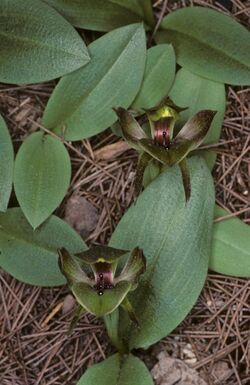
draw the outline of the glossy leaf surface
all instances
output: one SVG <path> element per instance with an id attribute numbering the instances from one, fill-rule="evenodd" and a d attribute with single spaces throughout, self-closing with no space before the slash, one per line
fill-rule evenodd
<path id="1" fill-rule="evenodd" d="M 191 198 L 186 204 L 179 166 L 172 167 L 157 177 L 144 191 L 139 197 L 135 205 L 130 208 L 120 221 L 111 239 L 110 246 L 131 249 L 136 245 L 142 248 L 147 260 L 147 267 L 146 272 L 142 277 L 137 290 L 129 297 L 140 325 L 139 329 L 121 324 L 122 329 L 126 328 L 125 337 L 129 340 L 130 348 L 149 346 L 168 334 L 183 320 L 194 304 L 197 299 L 205 280 L 211 248 L 211 237 L 214 202 L 214 191 L 213 182 L 209 171 L 205 163 L 201 158 L 193 157 L 189 162 L 189 166 L 191 181 Z"/>
<path id="2" fill-rule="evenodd" d="M 210 269 L 219 273 L 233 276 L 250 277 L 250 226 L 246 224 L 235 216 L 234 218 L 229 218 L 214 224 L 213 229 L 213 234 L 212 253 L 209 262 L 209 267 Z M 215 217 L 217 218 L 229 215 L 227 211 L 216 205 L 215 212 Z"/>
<path id="3" fill-rule="evenodd" d="M 10 135 L 7 127 L 4 120 L 0 114 L 0 163 L 1 167 L 0 176 L 0 211 L 5 211 L 7 208 L 11 192 L 12 186 L 13 175 L 14 161 L 14 155 L 12 143 Z"/>
<path id="4" fill-rule="evenodd" d="M 15 0 L 1 0 L 0 5 L 0 81 L 7 83 L 33 83 L 47 81 L 69 73 L 85 65 L 90 59 L 87 49 L 83 41 L 71 25 L 59 14 L 52 8 L 43 2 L 38 0 L 27 0 L 23 1 Z"/>
<path id="5" fill-rule="evenodd" d="M 46 127 L 55 130 L 69 140 L 77 140 L 89 137 L 102 131 L 115 122 L 117 118 L 112 108 L 120 105 L 128 107 L 132 102 L 136 95 L 140 87 L 142 80 L 144 71 L 146 56 L 146 50 L 145 33 L 142 24 L 135 24 L 120 28 L 108 33 L 92 43 L 89 47 L 91 58 L 91 63 L 83 68 L 71 74 L 66 76 L 59 82 L 50 98 L 43 118 L 43 122 Z"/>
<path id="6" fill-rule="evenodd" d="M 86 245 L 77 233 L 68 225 L 56 216 L 52 216 L 35 231 L 32 228 L 25 218 L 20 208 L 11 208 L 5 213 L 0 213 L 0 266 L 13 276 L 21 281 L 34 285 L 43 286 L 55 286 L 65 284 L 65 278 L 59 270 L 57 248 L 65 247 L 73 253 L 77 253 L 86 249 Z"/>
<path id="7" fill-rule="evenodd" d="M 59 12 L 72 24 L 77 27 L 91 30 L 102 31 L 108 31 L 129 24 L 142 21 L 144 20 L 152 25 L 153 22 L 152 7 L 149 0 L 144 1 L 136 0 L 106 0 L 104 7 L 103 0 L 43 0 L 47 3 L 55 8 Z M 146 16 L 148 12 L 150 16 Z M 149 4 L 151 8 L 151 13 L 150 11 Z"/>
<path id="8" fill-rule="evenodd" d="M 175 75 L 175 55 L 173 47 L 171 45 L 163 44 L 148 49 L 147 53 L 146 66 L 145 70 L 144 77 L 141 88 L 135 100 L 132 105 L 132 108 L 139 110 L 143 108 L 147 109 L 152 107 L 159 103 L 162 98 L 167 95 L 173 83 Z"/>
<path id="9" fill-rule="evenodd" d="M 164 29 L 157 34 L 157 42 L 162 43 L 172 43 L 176 52 L 178 64 L 191 71 L 199 75 L 215 81 L 236 85 L 250 85 L 250 33 L 240 24 L 236 22 L 233 18 L 213 10 L 203 7 L 187 7 L 170 13 L 163 20 L 161 26 Z"/>
<path id="10" fill-rule="evenodd" d="M 37 228 L 42 222 L 48 218 L 61 202 L 66 193 L 69 186 L 71 173 L 71 165 L 69 155 L 62 142 L 52 136 L 44 135 L 41 131 L 31 135 L 25 140 L 19 150 L 15 160 L 14 179 L 14 187 L 18 201 L 26 217 L 34 229 Z"/>
<path id="11" fill-rule="evenodd" d="M 153 381 L 148 370 L 142 361 L 136 357 L 131 354 L 122 358 L 118 355 L 120 354 L 116 354 L 102 362 L 88 369 L 77 384 L 78 385 L 88 385 L 92 384 L 99 385 L 153 385 Z"/>

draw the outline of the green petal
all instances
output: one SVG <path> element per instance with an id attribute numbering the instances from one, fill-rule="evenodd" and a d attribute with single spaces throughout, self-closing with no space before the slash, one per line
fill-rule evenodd
<path id="1" fill-rule="evenodd" d="M 94 246 L 86 251 L 76 254 L 75 256 L 80 259 L 84 262 L 88 264 L 102 263 L 110 263 L 110 264 L 117 261 L 121 256 L 129 252 L 129 251 L 117 249 L 111 247 L 105 246 Z"/>
<path id="2" fill-rule="evenodd" d="M 141 274 L 143 274 L 146 270 L 146 260 L 142 249 L 141 249 L 137 247 L 132 250 L 132 251 L 130 256 L 127 262 L 119 276 L 116 278 L 114 282 L 129 281 L 134 286 L 130 289 L 135 289 L 137 286 L 138 281 Z"/>
<path id="3" fill-rule="evenodd" d="M 119 119 L 123 135 L 123 136 L 128 142 L 131 146 L 137 149 L 137 141 L 143 138 L 147 138 L 146 134 L 136 120 L 129 111 L 121 107 L 117 107 L 119 108 L 114 109 Z"/>
<path id="4" fill-rule="evenodd" d="M 144 172 L 149 162 L 152 158 L 150 155 L 145 152 L 143 152 L 139 157 L 138 162 L 135 179 L 135 193 L 136 197 L 138 197 L 142 189 L 143 184 L 143 180 Z"/>
<path id="5" fill-rule="evenodd" d="M 191 187 L 190 176 L 188 166 L 188 164 L 185 158 L 180 162 L 179 161 L 179 166 L 181 171 L 183 183 L 183 185 L 185 193 L 186 202 L 190 199 L 191 191 Z"/>
<path id="6" fill-rule="evenodd" d="M 131 283 L 126 281 L 121 281 L 113 288 L 104 290 L 102 295 L 99 295 L 97 291 L 93 288 L 91 288 L 88 284 L 84 283 L 77 283 L 72 286 L 72 291 L 76 298 L 79 303 L 89 312 L 99 317 L 103 316 L 110 313 L 116 309 L 122 302 L 129 291 L 131 287 Z"/>
<path id="7" fill-rule="evenodd" d="M 91 285 L 92 283 L 90 279 L 85 272 L 84 272 L 79 264 L 75 258 L 64 248 L 63 248 L 59 250 L 58 249 L 59 259 L 59 265 L 62 273 L 66 278 L 70 286 L 75 283 L 80 282 L 84 282 L 87 284 Z"/>

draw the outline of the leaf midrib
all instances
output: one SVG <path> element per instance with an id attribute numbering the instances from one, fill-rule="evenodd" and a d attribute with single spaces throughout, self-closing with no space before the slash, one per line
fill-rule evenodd
<path id="1" fill-rule="evenodd" d="M 188 33 L 173 29 L 169 28 L 164 28 L 165 33 L 166 32 L 168 31 L 173 32 L 180 35 L 182 37 L 187 37 L 192 40 L 194 40 L 200 44 L 205 45 L 203 46 L 207 47 L 216 53 L 217 56 L 218 52 L 220 56 L 222 56 L 228 60 L 228 58 L 230 59 L 237 64 L 239 64 L 243 67 L 247 69 L 248 71 L 250 70 L 250 66 L 246 63 L 242 61 L 240 61 L 233 55 L 228 54 L 218 48 L 213 46 L 207 42 L 206 42 L 202 39 L 199 40 L 198 38 Z"/>
<path id="2" fill-rule="evenodd" d="M 150 282 L 151 282 L 150 278 L 154 273 L 155 267 L 156 269 L 158 259 L 160 258 L 160 254 L 162 250 L 167 239 L 167 231 L 165 231 L 165 236 L 159 248 L 157 253 L 155 255 L 150 266 L 147 270 L 147 279 L 145 283 L 144 282 L 144 287 L 146 287 L 151 286 Z M 207 208 L 207 203 L 209 199 L 209 195 L 207 193 L 206 195 L 206 199 L 204 202 L 202 209 L 202 213 L 199 217 L 199 224 L 196 228 L 200 229 L 200 225 L 204 219 L 204 213 L 206 206 Z M 193 242 L 186 251 L 185 256 L 182 260 L 182 264 L 179 264 L 179 269 L 184 264 L 189 254 L 189 250 L 193 247 L 194 242 Z M 168 284 L 174 280 L 178 271 L 179 271 L 178 266 L 174 273 L 168 281 Z M 204 254 L 201 250 L 197 259 L 197 263 L 199 263 Z M 144 296 L 138 296 L 138 298 L 136 302 L 135 308 L 137 308 L 139 303 L 143 297 Z M 186 283 L 182 286 L 184 287 L 189 283 L 192 277 L 190 275 L 190 279 L 186 280 Z M 200 236 L 200 232 L 198 230 L 197 233 L 195 237 L 195 241 Z M 133 333 L 132 332 L 132 326 L 130 323 L 129 334 Z M 172 223 L 172 220 L 171 223 L 167 226 L 167 230 L 169 228 Z M 173 303 L 174 302 L 174 298 L 173 297 L 172 302 Z M 177 203 L 179 200 L 179 198 L 177 198 Z M 180 191 L 178 195 L 181 195 Z M 175 219 L 176 219 L 174 215 L 173 217 Z M 207 260 L 207 265 L 208 263 L 208 258 Z"/>
<path id="3" fill-rule="evenodd" d="M 228 242 L 223 239 L 220 238 L 213 235 L 213 240 L 216 240 L 226 245 L 227 246 L 239 251 L 245 255 L 250 257 L 250 253 L 246 253 L 248 252 L 244 249 L 246 248 L 241 248 L 237 245 L 236 245 L 233 243 Z"/>
<path id="4" fill-rule="evenodd" d="M 44 250 L 52 253 L 56 255 L 56 248 L 54 248 L 40 244 L 35 242 L 31 242 L 30 240 L 23 238 L 22 238 L 16 234 L 14 235 L 7 231 L 6 230 L 1 224 L 0 226 L 0 235 L 1 237 L 1 232 L 7 237 L 7 241 L 10 237 L 11 240 L 19 242 L 29 246 L 36 247 L 44 251 Z"/>
<path id="5" fill-rule="evenodd" d="M 90 59 L 89 56 L 84 53 L 83 57 L 72 52 L 67 51 L 57 46 L 52 46 L 43 42 L 28 38 L 15 35 L 15 38 L 14 38 L 7 33 L 0 31 L 0 36 L 3 36 L 9 38 L 9 40 L 13 41 L 25 42 L 29 44 L 31 46 L 42 47 L 40 46 L 48 48 L 50 50 L 54 50 L 52 51 L 61 53 L 62 52 L 68 56 L 78 58 L 78 60 L 81 59 L 83 60 Z"/>
<path id="6" fill-rule="evenodd" d="M 98 79 L 88 92 L 82 97 L 76 105 L 75 108 L 71 108 L 70 113 L 66 114 L 65 117 L 53 128 L 60 128 L 58 127 L 69 120 L 81 107 L 83 103 L 84 102 L 90 97 L 93 91 L 94 90 L 103 82 L 113 69 L 122 57 L 125 52 L 133 39 L 138 32 L 139 28 L 138 27 L 129 40 L 120 52 L 118 56 L 112 63 L 110 67 L 100 79 Z"/>

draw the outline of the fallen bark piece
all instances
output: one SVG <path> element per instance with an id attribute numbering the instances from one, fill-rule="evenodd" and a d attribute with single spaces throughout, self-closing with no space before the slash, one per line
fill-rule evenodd
<path id="1" fill-rule="evenodd" d="M 95 159 L 100 160 L 109 160 L 118 156 L 129 149 L 130 149 L 129 145 L 124 141 L 118 141 L 118 142 L 108 145 L 105 146 L 99 149 L 94 152 L 95 158 Z"/>
<path id="2" fill-rule="evenodd" d="M 88 200 L 83 197 L 76 194 L 73 194 L 69 199 L 66 206 L 65 213 L 65 221 L 75 229 L 83 238 L 87 238 L 94 229 L 95 229 L 98 222 L 99 215 L 97 210 Z"/>
<path id="3" fill-rule="evenodd" d="M 166 352 L 161 352 L 157 357 L 159 361 L 154 367 L 151 372 L 153 377 L 155 381 L 155 385 L 208 385 L 199 375 L 196 370 L 192 369 L 181 360 L 169 357 Z"/>

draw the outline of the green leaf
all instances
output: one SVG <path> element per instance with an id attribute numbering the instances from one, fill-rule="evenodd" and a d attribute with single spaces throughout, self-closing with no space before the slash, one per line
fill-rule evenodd
<path id="1" fill-rule="evenodd" d="M 83 66 L 90 60 L 88 52 L 84 43 L 79 35 L 67 21 L 51 7 L 39 0 L 27 0 L 23 1 L 15 0 L 1 0 L 0 5 L 0 81 L 7 83 L 31 83 L 48 81 L 73 71 Z"/>
<path id="2" fill-rule="evenodd" d="M 0 211 L 6 211 L 11 193 L 13 176 L 14 160 L 14 153 L 11 138 L 7 127 L 4 120 L 0 114 L 0 162 L 1 166 L 0 179 Z"/>
<path id="3" fill-rule="evenodd" d="M 5 213 L 0 213 L 0 266 L 13 276 L 21 281 L 34 285 L 43 286 L 55 286 L 65 284 L 65 278 L 61 273 L 58 264 L 58 258 L 57 249 L 62 247 L 66 248 L 73 253 L 79 252 L 86 249 L 86 245 L 77 233 L 68 225 L 56 216 L 52 216 L 36 230 L 34 231 L 25 218 L 20 208 L 11 208 Z"/>
<path id="4" fill-rule="evenodd" d="M 159 32 L 157 36 L 157 42 L 162 43 L 172 43 L 176 52 L 178 64 L 195 73 L 206 78 L 216 81 L 236 85 L 250 85 L 250 34 L 246 29 L 232 18 L 216 11 L 203 7 L 187 7 L 170 13 L 163 20 L 161 26 L 164 30 Z"/>
<path id="5" fill-rule="evenodd" d="M 148 18 L 146 13 L 147 9 L 144 10 L 144 5 L 142 1 L 138 0 L 105 0 L 105 7 L 102 0 L 70 0 L 72 1 L 64 0 L 43 0 L 47 3 L 55 8 L 59 12 L 72 24 L 77 27 L 91 30 L 102 31 L 108 31 L 129 24 L 142 21 L 150 22 L 152 25 L 153 17 Z M 145 2 L 149 4 L 148 0 Z"/>
<path id="6" fill-rule="evenodd" d="M 89 137 L 102 131 L 115 122 L 117 118 L 112 108 L 120 105 L 127 107 L 131 104 L 137 93 L 141 84 L 144 71 L 146 55 L 146 50 L 145 33 L 142 25 L 138 24 L 133 24 L 110 32 L 92 43 L 89 47 L 91 58 L 91 63 L 83 68 L 61 79 L 50 98 L 43 117 L 43 124 L 48 128 L 56 130 L 59 134 L 65 134 L 65 138 L 69 140 L 78 140 Z"/>
<path id="7" fill-rule="evenodd" d="M 102 362 L 88 369 L 77 384 L 78 385 L 145 385 L 153 385 L 153 381 L 148 370 L 142 361 L 136 357 L 131 354 L 126 356 L 122 357 L 118 354 L 116 354 Z"/>
<path id="8" fill-rule="evenodd" d="M 15 160 L 14 177 L 14 187 L 17 199 L 26 217 L 34 229 L 37 228 L 42 222 L 48 218 L 61 202 L 65 195 L 70 184 L 71 166 L 69 155 L 63 144 L 58 140 L 49 135 L 45 135 L 40 131 L 29 136 L 23 143 L 19 150 Z"/>
<path id="9" fill-rule="evenodd" d="M 219 273 L 233 276 L 237 276 L 250 278 L 250 226 L 239 219 L 235 217 L 231 218 L 215 223 L 213 229 L 213 237 L 212 252 L 209 263 L 209 267 L 210 269 Z M 223 217 L 230 214 L 225 210 L 216 205 L 215 210 L 215 217 Z"/>
<path id="10" fill-rule="evenodd" d="M 188 108 L 180 113 L 180 118 L 176 124 L 179 129 L 185 124 L 187 120 L 200 111 L 206 109 L 216 110 L 217 112 L 213 120 L 209 130 L 203 142 L 205 144 L 217 143 L 220 137 L 223 120 L 225 111 L 226 103 L 225 88 L 224 84 L 212 81 L 201 77 L 192 73 L 185 69 L 180 69 L 177 74 L 172 88 L 170 92 L 170 96 L 176 104 L 188 107 Z"/>
<path id="11" fill-rule="evenodd" d="M 147 271 L 142 277 L 137 290 L 129 297 L 140 325 L 140 329 L 136 329 L 130 323 L 124 337 L 129 340 L 130 348 L 146 347 L 161 339 L 173 330 L 184 318 L 191 309 L 197 299 L 202 288 L 206 277 L 210 252 L 213 211 L 214 207 L 214 189 L 211 175 L 203 159 L 194 157 L 188 161 L 191 181 L 191 197 L 186 204 L 180 169 L 176 166 L 159 175 L 144 191 L 139 197 L 135 205 L 128 210 L 121 220 L 112 236 L 110 246 L 132 249 L 136 245 L 142 248 L 147 260 Z M 120 329 L 127 327 L 123 324 Z"/>
<path id="12" fill-rule="evenodd" d="M 145 70 L 144 77 L 141 88 L 132 105 L 132 108 L 138 110 L 151 108 L 160 102 L 163 97 L 167 95 L 173 83 L 175 75 L 175 55 L 172 45 L 162 44 L 148 49 L 147 53 L 146 66 Z"/>

